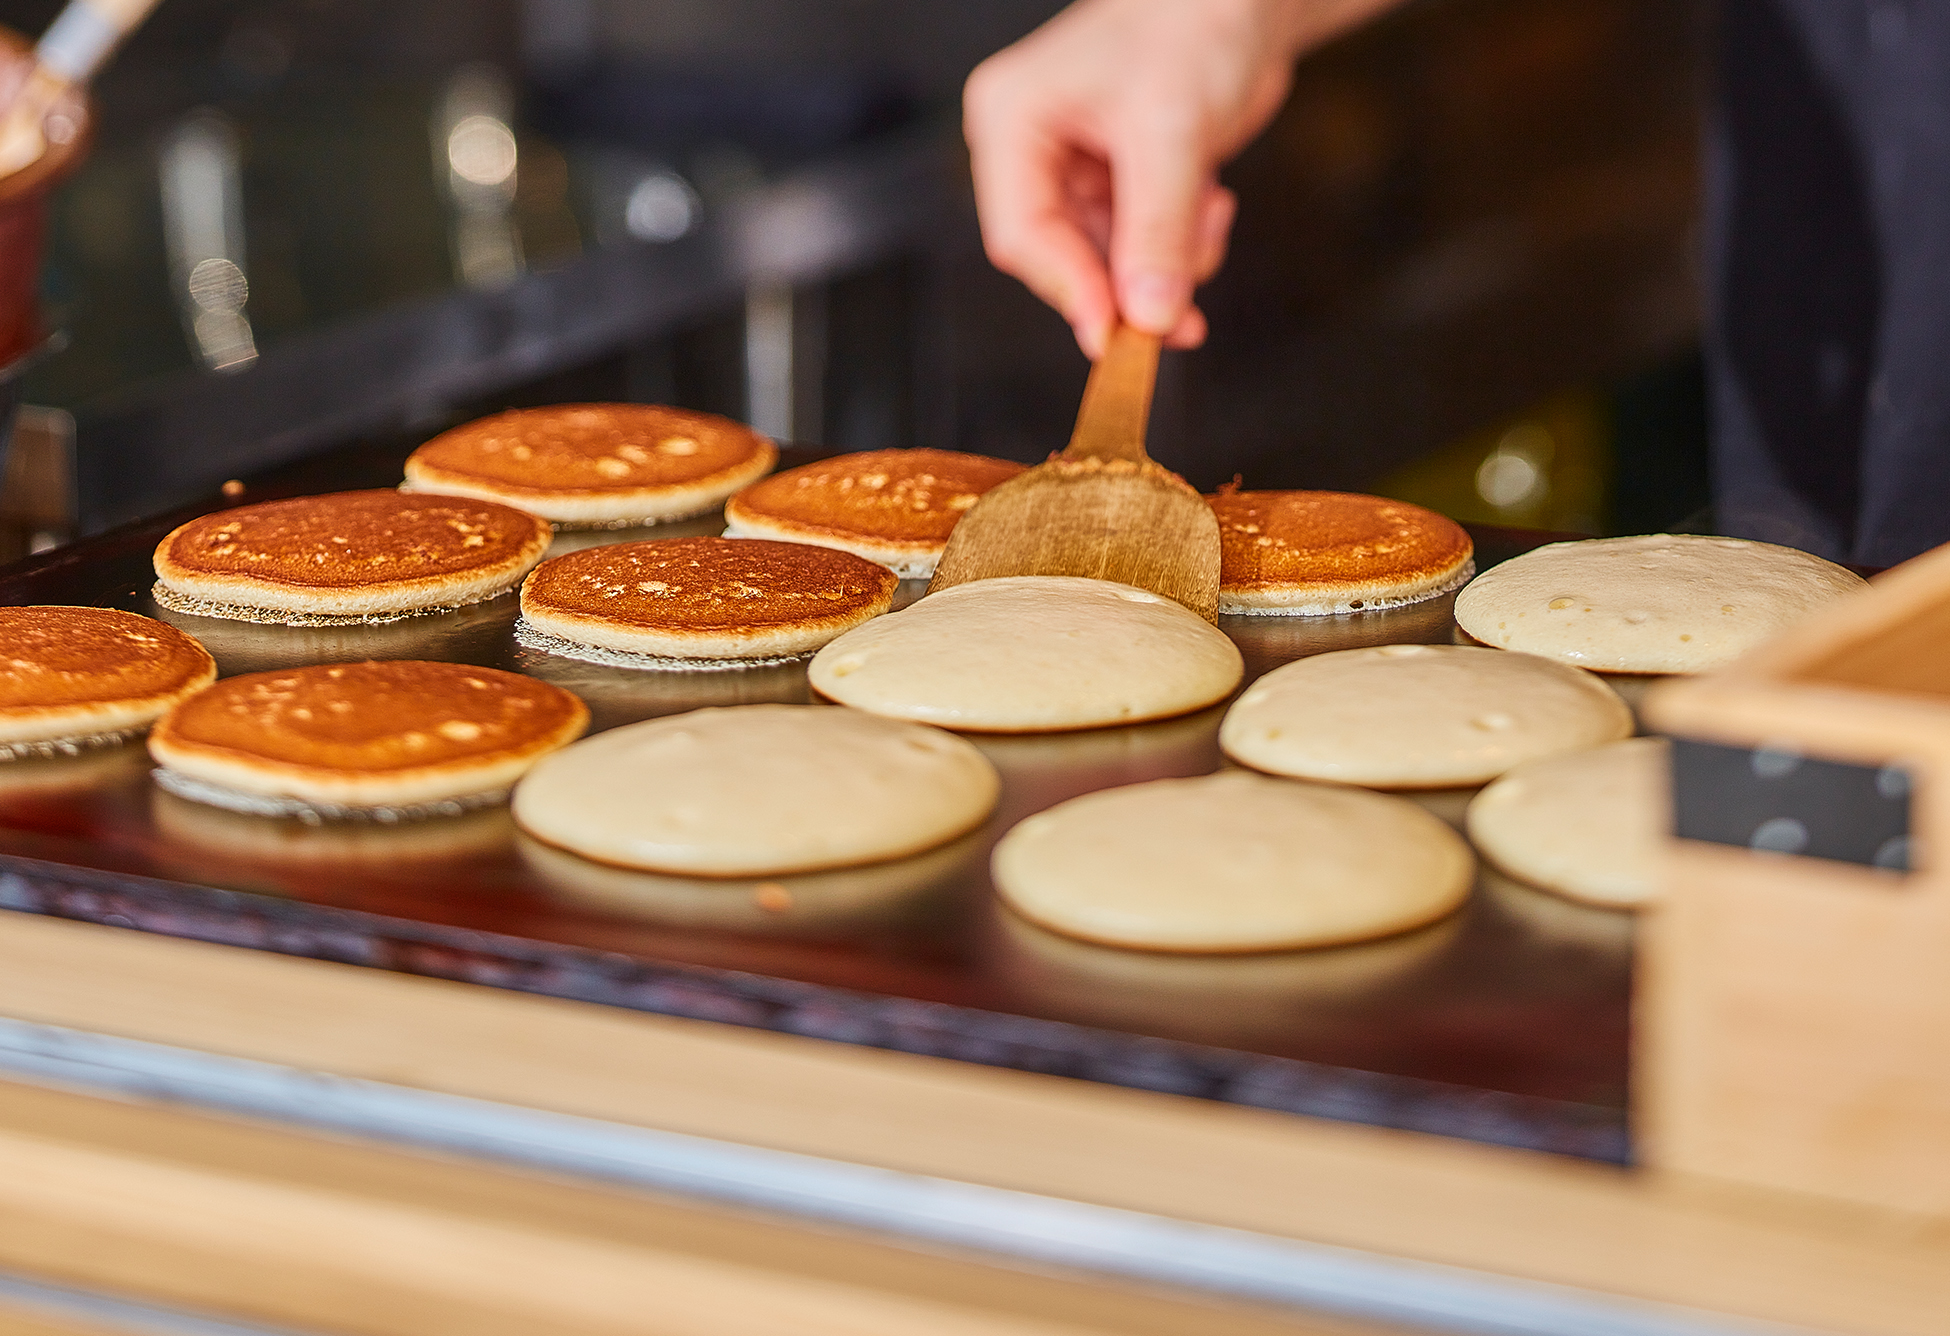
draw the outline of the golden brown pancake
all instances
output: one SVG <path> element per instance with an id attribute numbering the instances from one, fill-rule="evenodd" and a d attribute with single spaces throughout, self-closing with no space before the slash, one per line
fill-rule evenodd
<path id="1" fill-rule="evenodd" d="M 769 472 L 778 457 L 772 442 L 743 424 L 716 415 L 673 408 L 627 404 L 573 404 L 502 412 L 449 430 L 421 446 L 405 463 L 406 487 L 414 491 L 470 496 L 503 502 L 559 523 L 609 527 L 682 518 L 710 511 L 736 490 Z"/>
<path id="2" fill-rule="evenodd" d="M 253 810 L 276 810 L 278 801 L 294 801 L 336 815 L 335 808 L 362 809 L 434 804 L 501 792 L 545 754 L 579 737 L 589 718 L 581 701 L 566 691 L 516 674 L 462 664 L 405 660 L 316 666 L 230 678 L 180 703 L 159 723 L 148 741 L 151 754 L 166 769 L 157 779 L 180 796 Z"/>
<path id="3" fill-rule="evenodd" d="M 487 501 L 373 490 L 271 501 L 203 516 L 172 531 L 155 549 L 156 602 L 174 611 L 255 621 L 315 624 L 341 618 L 377 621 L 480 601 L 511 589 L 541 558 L 552 536 L 548 523 L 517 509 Z"/>
<path id="4" fill-rule="evenodd" d="M 615 544 L 576 552 L 541 563 L 522 585 L 521 606 L 526 627 L 577 645 L 632 654 L 688 659 L 759 659 L 807 653 L 889 609 L 899 582 L 885 567 L 841 551 L 801 544 L 761 540 L 696 537 Z"/>
<path id="5" fill-rule="evenodd" d="M 0 607 L 0 758 L 72 748 L 83 741 L 111 740 L 147 726 L 179 700 L 207 686 L 217 676 L 213 658 L 195 639 L 159 621 L 118 610 L 67 606 Z"/>
<path id="6" fill-rule="evenodd" d="M 1473 544 L 1465 530 L 1444 516 L 1409 503 L 1368 495 L 1321 491 L 1224 491 L 1209 499 L 1220 524 L 1222 561 L 1220 607 L 1222 613 L 1329 615 L 1411 604 L 1459 588 L 1473 573 Z"/>
<path id="7" fill-rule="evenodd" d="M 931 575 L 954 526 L 988 489 L 1024 471 L 1025 465 L 973 454 L 917 448 L 851 453 L 779 473 L 740 492 L 726 504 L 727 536 L 780 539 L 834 548 L 883 564 L 905 579 Z"/>

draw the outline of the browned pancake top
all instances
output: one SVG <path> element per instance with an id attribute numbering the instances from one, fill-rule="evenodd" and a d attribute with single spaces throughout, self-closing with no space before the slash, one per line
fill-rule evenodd
<path id="1" fill-rule="evenodd" d="M 227 678 L 176 707 L 156 726 L 156 743 L 220 750 L 269 762 L 358 773 L 391 772 L 491 758 L 549 745 L 586 721 L 586 709 L 571 692 L 513 673 L 453 663 L 409 660 L 313 666 Z"/>
<path id="2" fill-rule="evenodd" d="M 163 540 L 156 553 L 157 572 L 166 579 L 174 571 L 189 575 L 243 577 L 301 587 L 343 589 L 462 575 L 532 558 L 546 546 L 552 531 L 547 523 L 511 507 L 476 499 L 372 490 L 272 501 L 207 515 L 180 527 Z"/>
<path id="3" fill-rule="evenodd" d="M 693 483 L 748 464 L 769 446 L 765 439 L 745 425 L 715 415 L 664 407 L 623 404 L 585 404 L 506 411 L 455 427 L 421 446 L 409 460 L 409 477 L 416 464 L 518 490 L 593 493 L 642 490 Z"/>
<path id="4" fill-rule="evenodd" d="M 1446 517 L 1413 504 L 1368 495 L 1321 491 L 1231 491 L 1209 498 L 1221 526 L 1222 590 L 1239 591 L 1429 580 L 1455 568 L 1472 554 L 1473 544 L 1464 529 Z"/>
<path id="5" fill-rule="evenodd" d="M 32 709 L 137 700 L 167 695 L 213 673 L 213 660 L 200 643 L 165 623 L 131 613 L 101 608 L 58 606 L 0 607 L 0 709 Z"/>
<path id="6" fill-rule="evenodd" d="M 776 474 L 740 492 L 729 504 L 728 511 L 831 534 L 903 543 L 943 545 L 958 519 L 989 489 L 1024 471 L 1025 465 L 979 455 L 918 448 L 846 454 Z"/>
<path id="7" fill-rule="evenodd" d="M 624 543 L 581 550 L 543 563 L 528 577 L 521 596 L 524 609 L 539 606 L 555 612 L 639 627 L 728 631 L 847 617 L 890 599 L 899 581 L 889 569 L 845 552 L 802 544 L 764 540 L 696 537 Z"/>

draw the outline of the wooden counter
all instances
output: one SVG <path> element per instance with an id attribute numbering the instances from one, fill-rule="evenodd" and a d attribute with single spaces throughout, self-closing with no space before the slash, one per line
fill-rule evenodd
<path id="1" fill-rule="evenodd" d="M 1457 1282 L 1484 1303 L 1566 1299 L 1620 1332 L 1794 1329 L 1939 1336 L 1950 1317 L 1950 1234 L 1917 1217 L 1670 1179 L 1555 1157 L 536 997 L 25 916 L 0 915 L 0 1016 L 475 1099 L 1173 1218 L 1319 1247 L 1326 1256 L 1406 1263 L 1402 1278 Z M 663 1274 L 611 1242 L 573 1253 L 589 1280 L 520 1289 L 525 1244 L 475 1234 L 476 1260 L 457 1267 L 442 1254 L 442 1199 L 361 1185 L 347 1204 L 350 1169 L 307 1171 L 296 1152 L 255 1150 L 291 1132 L 229 1133 L 214 1143 L 197 1115 L 154 1113 L 147 1123 L 172 1146 L 210 1146 L 220 1179 L 253 1155 L 288 1178 L 237 1186 L 239 1215 L 185 1209 L 217 1201 L 119 1110 L 111 1150 L 75 1145 L 86 1120 L 16 1091 L 0 1141 L 0 1216 L 8 1220 L 0 1264 L 235 1309 L 241 1274 L 270 1275 L 302 1258 L 346 1295 L 381 1282 L 443 1294 L 486 1266 L 507 1305 L 572 1302 L 564 1292 L 611 1276 L 597 1310 L 551 1317 L 551 1330 L 625 1330 L 600 1325 L 637 1305 L 623 1279 Z M 329 1306 L 292 1271 L 249 1301 L 330 1314 L 341 1331 L 393 1332 L 399 1304 Z M 768 1288 L 747 1277 L 724 1280 L 725 1304 L 765 1331 Z M 161 1235 L 210 1259 L 210 1271 L 142 1260 L 136 1240 Z M 399 1244 L 374 1249 L 360 1222 L 368 1210 L 394 1221 Z M 43 1226 L 85 1208 L 65 1247 Z M 259 1259 L 231 1275 L 218 1263 L 237 1246 Z M 1426 1329 L 1459 1329 L 1466 1312 L 1431 1313 Z M 399 1174 L 434 1174 L 424 1160 L 394 1157 Z M 1569 1288 L 1537 1292 L 1505 1278 Z M 851 1316 L 834 1330 L 870 1331 Z M 154 1177 L 124 1177 L 140 1161 Z"/>

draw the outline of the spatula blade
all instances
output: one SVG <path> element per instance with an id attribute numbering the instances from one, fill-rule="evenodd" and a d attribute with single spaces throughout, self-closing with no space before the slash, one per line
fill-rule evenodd
<path id="1" fill-rule="evenodd" d="M 1210 621 L 1216 620 L 1220 570 L 1218 525 L 1208 503 L 1182 479 L 1155 463 L 1057 457 L 989 491 L 955 526 L 929 588 L 930 593 L 979 579 L 1028 574 L 1083 576 L 1127 583 L 1175 600 Z"/>

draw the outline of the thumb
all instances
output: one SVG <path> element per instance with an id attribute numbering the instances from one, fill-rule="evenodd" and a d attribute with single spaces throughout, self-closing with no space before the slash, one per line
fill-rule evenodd
<path id="1" fill-rule="evenodd" d="M 1197 146 L 1161 137 L 1150 137 L 1112 155 L 1113 184 L 1110 259 L 1117 303 L 1126 321 L 1141 330 L 1163 336 L 1171 334 L 1190 309 L 1199 252 L 1201 207 L 1213 182 Z"/>

